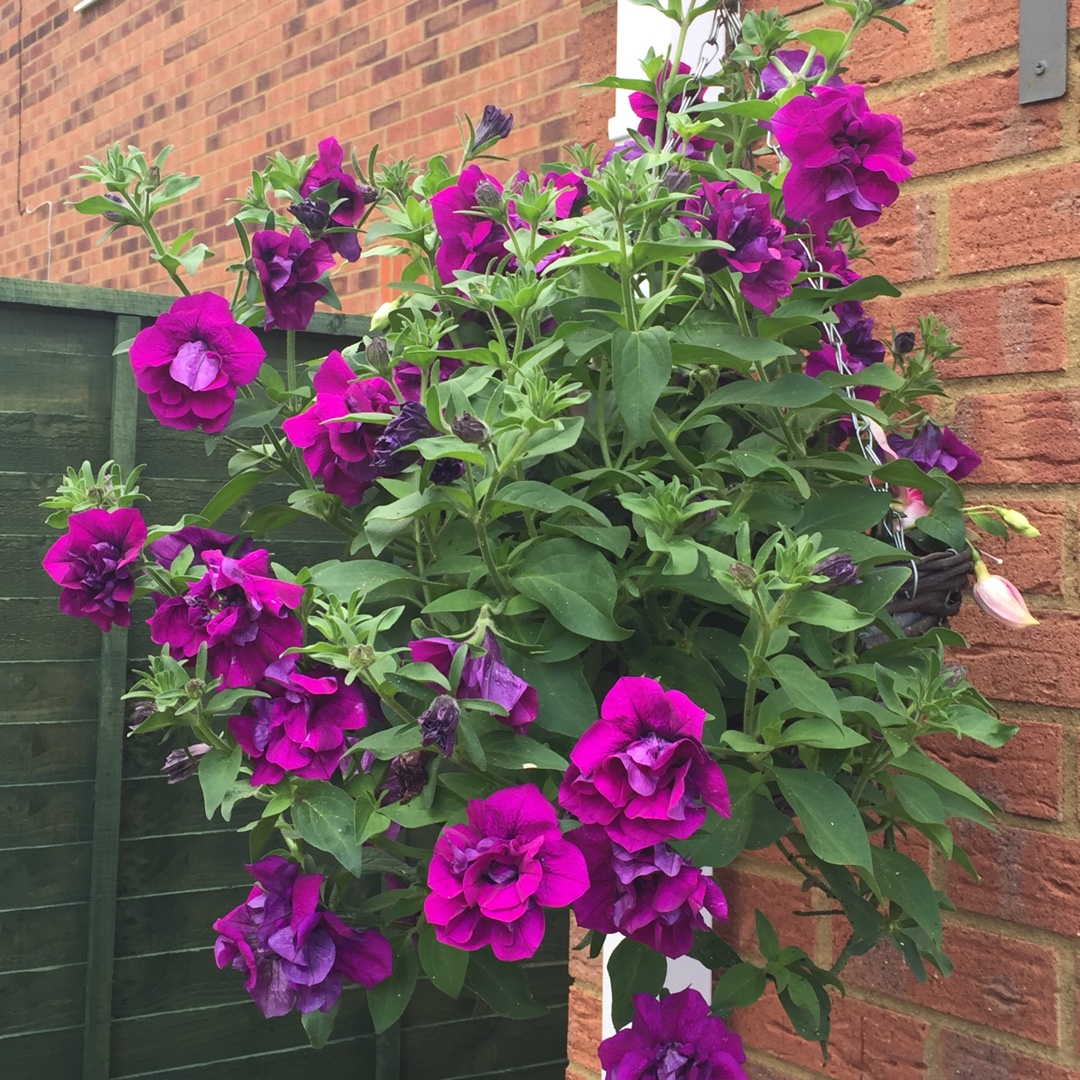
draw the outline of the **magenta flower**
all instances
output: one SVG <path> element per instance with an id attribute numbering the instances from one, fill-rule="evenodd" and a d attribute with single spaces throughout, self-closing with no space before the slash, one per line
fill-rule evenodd
<path id="1" fill-rule="evenodd" d="M 299 1012 L 329 1011 L 340 997 L 345 978 L 370 989 L 390 976 L 393 958 L 388 941 L 375 930 L 360 931 L 349 927 L 319 903 L 324 876 L 302 874 L 300 865 L 275 854 L 246 867 L 257 881 L 246 901 L 212 925 L 219 934 L 214 949 L 218 968 L 229 966 L 246 974 L 245 988 L 265 1017 L 283 1016 L 295 1007 Z"/>
<path id="2" fill-rule="evenodd" d="M 298 672 L 296 654 L 290 654 L 268 665 L 261 687 L 273 696 L 252 700 L 253 715 L 232 716 L 228 721 L 229 728 L 237 742 L 254 763 L 251 786 L 279 783 L 287 773 L 308 779 L 327 780 L 333 776 L 352 740 L 344 733 L 365 727 L 369 719 L 366 704 L 358 686 L 345 684 L 342 674 L 324 665 L 317 665 L 308 672 Z"/>
<path id="3" fill-rule="evenodd" d="M 657 77 L 655 95 L 639 91 L 632 92 L 628 98 L 632 111 L 639 117 L 638 132 L 654 145 L 657 130 L 660 107 L 658 100 L 663 84 L 670 77 L 671 67 L 670 62 Z M 715 146 L 715 141 L 696 135 L 685 145 L 681 139 L 676 138 L 672 149 L 690 158 L 701 160 Z M 700 90 L 689 97 L 681 93 L 675 95 L 665 106 L 665 112 L 681 113 L 704 100 L 704 93 Z M 691 71 L 690 65 L 680 62 L 678 75 L 688 75 Z"/>
<path id="4" fill-rule="evenodd" d="M 365 199 L 355 179 L 343 170 L 344 151 L 335 138 L 329 137 L 320 142 L 318 159 L 305 176 L 301 184 L 300 194 L 305 199 L 317 190 L 332 182 L 336 183 L 336 193 L 330 201 L 338 203 L 330 213 L 331 226 L 350 229 L 363 216 Z M 360 258 L 361 250 L 355 231 L 327 233 L 323 239 L 333 252 L 350 262 L 355 262 Z"/>
<path id="5" fill-rule="evenodd" d="M 423 909 L 440 942 L 471 952 L 489 945 L 500 960 L 521 960 L 535 955 L 545 932 L 544 907 L 565 907 L 582 895 L 588 884 L 585 861 L 579 850 L 564 839 L 553 807 L 534 784 L 499 790 L 486 799 L 470 801 L 467 808 L 468 824 L 446 826 L 436 841 L 427 883 L 431 891 Z"/>
<path id="6" fill-rule="evenodd" d="M 775 94 L 789 87 L 789 81 L 775 61 L 777 60 L 793 75 L 797 75 L 801 72 L 809 54 L 805 49 L 778 50 L 774 60 L 765 65 L 760 76 L 762 87 L 759 97 L 764 100 L 771 99 Z M 826 58 L 819 53 L 813 59 L 803 78 L 807 81 L 816 81 L 826 70 Z M 844 85 L 843 79 L 834 74 L 823 85 L 831 87 L 839 87 Z"/>
<path id="7" fill-rule="evenodd" d="M 727 904 L 719 885 L 663 842 L 632 854 L 612 841 L 602 825 L 585 825 L 566 834 L 566 839 L 582 851 L 588 868 L 589 889 L 571 905 L 578 925 L 605 934 L 617 932 L 648 945 L 653 950 L 671 958 L 687 955 L 693 947 L 695 929 L 707 929 L 704 911 L 721 920 L 727 917 Z"/>
<path id="8" fill-rule="evenodd" d="M 191 546 L 193 550 L 193 565 L 204 565 L 203 554 L 208 550 L 217 550 L 231 554 L 235 558 L 240 558 L 251 553 L 255 549 L 252 540 L 246 537 L 241 541 L 241 537 L 195 526 L 185 526 L 154 541 L 147 546 L 147 554 L 166 569 L 171 569 L 173 563 L 186 547 Z"/>
<path id="9" fill-rule="evenodd" d="M 632 1025 L 600 1043 L 598 1052 L 606 1080 L 748 1080 L 742 1065 L 746 1059 L 740 1038 L 719 1019 L 711 1017 L 708 1003 L 697 990 L 688 989 L 659 1000 L 640 993 L 633 998 L 635 1013 Z"/>
<path id="10" fill-rule="evenodd" d="M 421 397 L 422 381 L 422 369 L 417 365 L 403 360 L 394 367 L 392 378 L 403 399 L 408 402 L 419 402 Z M 438 357 L 438 381 L 442 383 L 461 368 L 462 360 L 451 357 Z M 440 348 L 454 348 L 448 338 L 440 343 Z"/>
<path id="11" fill-rule="evenodd" d="M 211 292 L 179 297 L 154 325 L 142 330 L 131 343 L 130 358 L 137 385 L 146 394 L 150 409 L 164 426 L 184 430 L 200 428 L 207 434 L 216 434 L 226 427 L 234 406 L 237 388 L 251 383 L 257 376 L 266 354 L 253 331 L 234 322 L 227 300 Z"/>
<path id="12" fill-rule="evenodd" d="M 766 314 L 772 314 L 780 300 L 791 295 L 793 282 L 802 269 L 800 262 L 785 244 L 785 229 L 780 221 L 772 217 L 769 196 L 748 191 L 731 182 L 703 181 L 698 195 L 686 201 L 684 223 L 693 230 L 730 244 L 734 251 L 720 250 L 704 252 L 698 257 L 698 265 L 704 273 L 713 273 L 726 266 L 742 275 L 738 288 L 746 300 Z"/>
<path id="13" fill-rule="evenodd" d="M 857 227 L 877 222 L 883 208 L 895 202 L 899 193 L 898 185 L 912 175 L 908 167 L 916 158 L 902 146 L 902 123 L 893 115 L 872 113 L 866 103 L 864 88 L 856 84 L 837 87 L 815 87 L 810 95 L 797 97 L 779 109 L 771 121 L 762 124 L 771 130 L 783 154 L 791 161 L 782 187 L 788 215 L 797 220 L 806 219 L 817 233 L 824 234 L 837 221 L 849 217 Z"/>
<path id="14" fill-rule="evenodd" d="M 952 478 L 958 480 L 965 478 L 982 462 L 981 456 L 963 441 L 948 427 L 941 427 L 928 420 L 913 438 L 908 438 L 896 433 L 889 433 L 888 438 L 889 447 L 898 455 L 911 460 L 928 472 L 933 468 L 939 468 Z"/>
<path id="15" fill-rule="evenodd" d="M 383 426 L 339 419 L 347 414 L 370 412 L 389 413 L 398 400 L 391 385 L 381 377 L 358 379 L 338 351 L 333 351 L 325 360 L 314 377 L 315 401 L 306 411 L 283 422 L 282 429 L 289 441 L 303 450 L 304 461 L 312 475 L 321 479 L 326 491 L 339 496 L 346 505 L 357 505 L 379 472 L 374 463 L 377 440 L 383 432 Z"/>
<path id="16" fill-rule="evenodd" d="M 302 625 L 290 610 L 299 607 L 304 594 L 304 587 L 269 577 L 269 552 L 259 549 L 237 560 L 215 550 L 206 551 L 202 557 L 208 571 L 181 596 L 159 597 L 157 609 L 148 621 L 153 642 L 170 646 L 174 656 L 194 657 L 204 642 L 208 647 L 208 671 L 213 678 L 221 678 L 225 687 L 252 687 L 263 677 L 268 667 L 288 649 L 302 645 Z"/>
<path id="17" fill-rule="evenodd" d="M 452 284 L 458 271 L 485 273 L 491 265 L 506 257 L 505 243 L 509 236 L 504 227 L 482 212 L 476 193 L 479 185 L 486 182 L 502 193 L 502 186 L 495 178 L 486 174 L 476 165 L 471 165 L 463 171 L 456 184 L 443 189 L 431 197 L 432 211 L 440 245 L 436 253 L 436 268 L 443 284 Z"/>
<path id="18" fill-rule="evenodd" d="M 90 619 L 103 631 L 107 632 L 115 625 L 130 626 L 130 603 L 135 589 L 134 574 L 148 532 L 140 512 L 133 508 L 120 508 L 109 511 L 93 508 L 71 514 L 68 519 L 68 532 L 53 543 L 44 557 L 43 569 L 61 588 L 58 610 L 71 616 Z"/>
<path id="19" fill-rule="evenodd" d="M 725 779 L 718 765 L 709 757 L 701 742 L 706 712 L 677 690 L 665 691 L 657 681 L 643 677 L 622 677 L 616 682 L 601 704 L 601 718 L 584 732 L 570 755 L 571 763 L 560 788 L 559 803 L 583 823 L 604 825 L 612 840 L 633 853 L 671 839 L 686 839 L 703 824 L 708 806 L 725 817 L 731 812 Z"/>
<path id="20" fill-rule="evenodd" d="M 538 697 L 536 689 L 515 674 L 503 661 L 500 647 L 497 640 L 489 630 L 484 637 L 484 655 L 465 659 L 456 696 L 460 700 L 477 699 L 491 701 L 504 707 L 509 716 L 498 718 L 519 733 L 525 733 L 538 714 Z M 414 663 L 429 662 L 442 674 L 448 678 L 456 653 L 466 645 L 444 638 L 431 638 L 411 641 L 409 645 L 411 658 Z"/>
<path id="21" fill-rule="evenodd" d="M 327 242 L 322 239 L 311 241 L 300 227 L 294 227 L 288 237 L 275 231 L 258 231 L 251 238 L 252 259 L 261 284 L 265 301 L 265 329 L 305 330 L 313 315 L 316 302 L 324 297 L 330 289 L 318 279 L 334 266 L 334 256 Z"/>

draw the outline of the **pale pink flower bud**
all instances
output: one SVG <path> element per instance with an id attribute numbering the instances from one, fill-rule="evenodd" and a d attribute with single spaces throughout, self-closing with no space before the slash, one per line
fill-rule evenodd
<path id="1" fill-rule="evenodd" d="M 900 487 L 896 489 L 897 493 L 892 505 L 894 509 L 900 516 L 902 525 L 905 529 L 910 528 L 921 518 L 930 513 L 930 509 L 925 502 L 923 492 L 917 489 Z"/>
<path id="2" fill-rule="evenodd" d="M 978 558 L 975 563 L 976 582 L 973 588 L 974 599 L 983 612 L 1012 627 L 1021 628 L 1038 624 L 1038 620 L 1032 616 L 1021 593 L 1012 582 L 1002 576 L 991 574 L 982 560 Z"/>

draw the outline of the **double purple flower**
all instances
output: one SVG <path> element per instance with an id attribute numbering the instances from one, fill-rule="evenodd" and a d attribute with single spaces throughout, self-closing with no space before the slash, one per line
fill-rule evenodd
<path id="1" fill-rule="evenodd" d="M 559 790 L 560 805 L 584 823 L 603 825 L 611 839 L 629 852 L 638 852 L 668 840 L 689 838 L 704 822 L 707 806 L 724 816 L 731 814 L 727 786 L 719 766 L 708 755 L 701 742 L 706 712 L 677 690 L 665 691 L 657 681 L 643 677 L 620 677 L 601 704 L 601 718 L 584 732 L 570 755 L 571 763 Z"/>
<path id="2" fill-rule="evenodd" d="M 251 238 L 252 259 L 261 284 L 265 301 L 265 329 L 305 330 L 313 315 L 316 302 L 324 297 L 330 289 L 318 279 L 333 267 L 335 260 L 329 244 L 322 239 L 311 241 L 301 228 L 294 227 L 288 237 L 275 231 L 258 231 Z"/>
<path id="3" fill-rule="evenodd" d="M 835 222 L 848 217 L 859 227 L 877 222 L 883 208 L 897 201 L 900 183 L 912 176 L 908 167 L 916 158 L 902 145 L 902 124 L 896 116 L 870 112 L 862 85 L 846 85 L 838 87 L 818 86 L 808 95 L 797 97 L 782 107 L 767 124 L 790 165 L 782 187 L 788 214 L 795 220 L 806 220 L 817 234 L 825 235 Z"/>
<path id="4" fill-rule="evenodd" d="M 390 977 L 393 957 L 388 941 L 375 930 L 359 931 L 349 927 L 319 904 L 323 875 L 302 874 L 300 865 L 275 854 L 246 867 L 257 881 L 246 901 L 212 925 L 219 934 L 214 949 L 218 968 L 230 966 L 246 974 L 245 988 L 266 1018 L 285 1015 L 295 1007 L 300 1012 L 329 1011 L 340 997 L 345 979 L 370 988 Z"/>
<path id="5" fill-rule="evenodd" d="M 179 297 L 167 312 L 158 317 L 154 325 L 141 331 L 131 344 L 130 358 L 137 386 L 146 394 L 149 408 L 164 426 L 184 430 L 199 428 L 209 435 L 221 432 L 226 426 L 234 408 L 237 388 L 255 381 L 266 353 L 252 330 L 235 322 L 226 299 L 211 292 Z"/>
<path id="6" fill-rule="evenodd" d="M 140 512 L 133 508 L 119 508 L 111 511 L 93 508 L 69 515 L 68 532 L 54 542 L 44 557 L 43 568 L 60 587 L 59 610 L 71 616 L 90 619 L 103 631 L 109 631 L 115 625 L 130 626 L 130 606 L 135 586 L 134 576 L 148 530 Z"/>
<path id="7" fill-rule="evenodd" d="M 300 188 L 300 194 L 305 199 L 317 190 L 331 183 L 336 183 L 334 200 L 338 202 L 330 214 L 330 222 L 332 226 L 350 229 L 363 216 L 366 199 L 363 192 L 355 179 L 343 170 L 344 151 L 335 138 L 329 137 L 320 142 L 318 159 L 305 175 Z M 330 250 L 351 262 L 357 261 L 361 254 L 361 248 L 355 231 L 327 233 L 324 239 Z"/>
<path id="8" fill-rule="evenodd" d="M 969 475 L 982 461 L 981 456 L 963 441 L 948 427 L 940 427 L 928 420 L 913 438 L 908 438 L 896 433 L 890 433 L 887 438 L 890 447 L 898 456 L 910 459 L 926 472 L 934 468 L 940 469 L 956 481 Z"/>
<path id="9" fill-rule="evenodd" d="M 483 643 L 484 655 L 466 658 L 455 695 L 462 700 L 475 699 L 491 701 L 504 707 L 509 716 L 498 718 L 519 733 L 525 733 L 538 714 L 538 697 L 536 689 L 519 677 L 504 663 L 497 639 L 488 630 Z M 444 638 L 429 638 L 411 641 L 408 645 L 413 663 L 430 663 L 443 675 L 448 677 L 457 651 L 467 647 L 463 643 Z"/>
<path id="10" fill-rule="evenodd" d="M 303 633 L 300 621 L 291 611 L 299 606 L 304 596 L 304 587 L 269 577 L 269 553 L 263 548 L 238 559 L 224 555 L 221 551 L 209 550 L 201 555 L 207 570 L 201 579 L 189 585 L 184 595 L 167 597 L 157 594 L 157 610 L 148 621 L 153 642 L 168 645 L 175 655 L 191 659 L 205 643 L 208 647 L 208 673 L 214 678 L 221 678 L 225 687 L 252 687 L 264 676 L 268 667 L 288 649 L 301 646 Z"/>
<path id="11" fill-rule="evenodd" d="M 345 733 L 366 727 L 369 719 L 365 702 L 358 686 L 346 685 L 340 673 L 324 665 L 317 665 L 308 672 L 298 672 L 296 655 L 291 654 L 273 662 L 267 669 L 260 689 L 268 690 L 272 697 L 255 699 L 251 704 L 252 714 L 233 716 L 228 721 L 229 730 L 253 763 L 252 786 L 278 783 L 288 774 L 310 779 L 327 780 L 333 776 L 351 742 Z"/>
<path id="12" fill-rule="evenodd" d="M 670 62 L 657 77 L 655 95 L 639 91 L 632 92 L 629 97 L 629 103 L 632 110 L 639 118 L 638 132 L 655 146 L 660 108 L 658 98 L 671 72 L 671 66 Z M 686 144 L 680 139 L 675 140 L 673 149 L 690 158 L 703 160 L 716 141 L 695 135 Z M 704 100 L 704 92 L 699 90 L 688 97 L 683 93 L 675 94 L 664 106 L 664 112 L 680 113 Z M 680 62 L 678 75 L 687 75 L 691 73 L 690 65 Z M 639 152 L 625 155 L 629 158 L 639 156 Z"/>
<path id="13" fill-rule="evenodd" d="M 509 961 L 533 957 L 544 937 L 546 907 L 565 907 L 581 896 L 589 883 L 582 853 L 563 837 L 554 808 L 534 784 L 495 791 L 488 799 L 469 801 L 466 824 L 446 826 L 436 841 L 427 881 L 430 890 L 423 909 L 440 942 L 471 952 L 490 944 L 497 958 Z"/>
<path id="14" fill-rule="evenodd" d="M 432 213 L 440 242 L 436 255 L 436 268 L 441 281 L 446 285 L 452 284 L 458 271 L 483 273 L 507 255 L 505 247 L 508 235 L 504 226 L 487 215 L 477 196 L 477 189 L 482 184 L 489 185 L 501 194 L 502 185 L 475 165 L 471 165 L 462 172 L 455 184 L 441 190 L 431 198 Z"/>
<path id="15" fill-rule="evenodd" d="M 704 912 L 721 919 L 727 918 L 727 903 L 718 885 L 664 842 L 631 854 L 612 841 L 603 825 L 585 825 L 568 833 L 566 838 L 583 852 L 588 869 L 589 889 L 571 905 L 579 926 L 606 934 L 617 932 L 641 942 L 671 959 L 688 954 L 693 946 L 695 930 L 707 928 Z"/>

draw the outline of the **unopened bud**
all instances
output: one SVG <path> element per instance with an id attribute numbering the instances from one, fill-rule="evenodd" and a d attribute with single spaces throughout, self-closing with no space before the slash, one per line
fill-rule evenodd
<path id="1" fill-rule="evenodd" d="M 130 730 L 134 731 L 146 721 L 151 716 L 157 711 L 155 702 L 152 700 L 145 700 L 136 702 L 128 715 L 127 722 Z"/>
<path id="2" fill-rule="evenodd" d="M 897 354 L 904 355 L 909 353 L 914 350 L 916 342 L 916 336 L 914 332 L 906 331 L 895 335 L 893 343 L 893 349 Z"/>
<path id="3" fill-rule="evenodd" d="M 189 778 L 198 768 L 199 760 L 213 748 L 209 745 L 204 743 L 197 743 L 184 748 L 174 749 L 167 756 L 160 771 L 165 772 L 168 784 L 176 784 Z"/>
<path id="4" fill-rule="evenodd" d="M 317 238 L 331 225 L 330 205 L 327 200 L 318 198 L 314 199 L 309 198 L 289 206 L 289 210 L 304 227 L 312 238 Z"/>
<path id="5" fill-rule="evenodd" d="M 371 185 L 367 184 L 361 184 L 358 188 L 359 195 L 365 206 L 376 202 L 379 198 L 380 193 L 378 189 Z"/>
<path id="6" fill-rule="evenodd" d="M 1008 527 L 1019 535 L 1026 538 L 1036 538 L 1041 535 L 1039 530 L 1032 525 L 1025 515 L 1018 511 L 1004 507 L 994 507 L 1002 520 Z"/>
<path id="7" fill-rule="evenodd" d="M 119 194 L 108 192 L 103 197 L 123 208 L 115 211 L 104 211 L 102 215 L 105 219 L 113 223 L 120 224 L 131 224 L 135 220 L 131 213 L 126 207 L 124 200 Z"/>
<path id="8" fill-rule="evenodd" d="M 821 560 L 813 566 L 812 573 L 817 576 L 823 576 L 829 580 L 815 587 L 824 590 L 844 586 L 862 584 L 861 580 L 858 576 L 858 566 L 853 562 L 850 554 L 843 552 L 838 552 Z"/>
<path id="9" fill-rule="evenodd" d="M 372 337 L 365 350 L 365 357 L 368 363 L 377 371 L 381 373 L 386 373 L 389 367 L 390 359 L 390 352 L 388 344 L 383 336 Z"/>
<path id="10" fill-rule="evenodd" d="M 740 562 L 735 562 L 730 568 L 729 572 L 732 578 L 739 586 L 746 587 L 752 586 L 757 581 L 757 574 L 753 567 Z"/>
<path id="11" fill-rule="evenodd" d="M 503 196 L 490 180 L 485 179 L 478 184 L 475 190 L 475 198 L 478 205 L 487 209 L 501 208 L 503 204 Z"/>
<path id="12" fill-rule="evenodd" d="M 463 441 L 476 445 L 483 445 L 490 441 L 491 433 L 486 424 L 478 418 L 467 412 L 458 416 L 451 424 L 451 430 L 453 434 Z"/>
<path id="13" fill-rule="evenodd" d="M 479 149 L 490 143 L 503 139 L 509 135 L 513 127 L 513 114 L 504 112 L 495 105 L 487 104 L 484 108 L 481 119 L 475 130 L 473 142 L 473 149 Z"/>
<path id="14" fill-rule="evenodd" d="M 904 4 L 906 0 L 870 0 L 870 6 L 872 11 L 881 11 L 890 9 Z"/>
<path id="15" fill-rule="evenodd" d="M 185 692 L 191 697 L 200 697 L 205 690 L 205 682 L 200 679 L 194 678 L 185 683 Z"/>
<path id="16" fill-rule="evenodd" d="M 375 662 L 376 656 L 375 650 L 369 645 L 365 644 L 361 644 L 350 648 L 348 652 L 348 659 L 351 666 L 360 669 L 365 669 L 371 666 Z"/>
<path id="17" fill-rule="evenodd" d="M 967 667 L 963 665 L 955 663 L 949 663 L 944 665 L 943 672 L 947 675 L 943 685 L 948 689 L 954 689 L 958 687 L 968 679 L 969 671 Z"/>

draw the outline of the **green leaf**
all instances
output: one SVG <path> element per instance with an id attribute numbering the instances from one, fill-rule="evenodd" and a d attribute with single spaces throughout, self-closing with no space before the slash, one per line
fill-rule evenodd
<path id="1" fill-rule="evenodd" d="M 413 995 L 418 975 L 417 953 L 409 936 L 405 936 L 394 950 L 392 973 L 388 978 L 367 991 L 368 1006 L 376 1033 L 386 1031 L 402 1016 Z"/>
<path id="2" fill-rule="evenodd" d="M 729 768 L 724 770 L 730 802 L 731 814 L 725 818 L 709 808 L 705 821 L 699 830 L 688 840 L 674 842 L 672 846 L 697 866 L 718 868 L 730 864 L 745 847 L 752 823 L 754 790 L 749 774 L 740 769 Z"/>
<path id="3" fill-rule="evenodd" d="M 493 603 L 492 599 L 484 594 L 472 589 L 459 589 L 446 594 L 432 601 L 423 607 L 422 612 L 427 614 L 445 612 L 461 612 L 478 610 L 484 603 Z"/>
<path id="4" fill-rule="evenodd" d="M 755 913 L 755 927 L 759 945 L 759 951 L 766 960 L 773 961 L 778 958 L 780 951 L 780 945 L 778 936 L 770 921 L 764 913 L 758 909 Z"/>
<path id="5" fill-rule="evenodd" d="M 827 488 L 818 492 L 806 502 L 796 530 L 801 533 L 819 532 L 826 529 L 840 529 L 858 532 L 874 527 L 882 522 L 889 510 L 892 498 L 888 492 L 876 491 L 864 484 L 845 484 Z"/>
<path id="6" fill-rule="evenodd" d="M 822 592 L 809 591 L 798 593 L 792 597 L 785 611 L 785 617 L 791 622 L 802 622 L 842 632 L 861 628 L 873 621 L 874 615 L 858 612 L 853 606 L 834 596 Z"/>
<path id="7" fill-rule="evenodd" d="M 412 573 L 388 561 L 376 560 L 356 560 L 343 562 L 336 560 L 319 564 L 312 568 L 311 579 L 315 586 L 346 601 L 358 592 L 362 598 L 375 589 L 393 583 L 414 583 L 418 580 Z"/>
<path id="8" fill-rule="evenodd" d="M 823 861 L 838 865 L 852 865 L 869 872 L 871 865 L 870 846 L 860 814 L 847 793 L 835 782 L 822 774 L 806 770 L 775 769 L 774 774 L 780 791 L 796 813 L 810 849 Z"/>
<path id="9" fill-rule="evenodd" d="M 612 376 L 616 402 L 629 438 L 635 445 L 643 445 L 650 439 L 654 407 L 670 378 L 672 367 L 672 356 L 669 332 L 664 327 L 654 326 L 640 331 L 617 330 L 612 338 Z"/>
<path id="10" fill-rule="evenodd" d="M 860 570 L 863 580 L 861 584 L 846 587 L 838 591 L 839 596 L 862 612 L 876 615 L 895 597 L 897 592 L 911 576 L 911 564 Z"/>
<path id="11" fill-rule="evenodd" d="M 841 716 L 835 693 L 831 686 L 819 676 L 800 658 L 791 654 L 783 653 L 770 659 L 767 663 L 772 674 L 787 692 L 793 705 L 801 711 L 814 713 L 831 719 L 840 725 Z"/>
<path id="12" fill-rule="evenodd" d="M 940 908 L 936 892 L 921 867 L 908 857 L 894 850 L 874 847 L 873 852 L 874 872 L 883 895 L 900 906 L 927 934 L 936 949 L 940 950 L 942 946 L 942 925 Z"/>
<path id="13" fill-rule="evenodd" d="M 713 991 L 712 1004 L 713 1010 L 746 1007 L 756 1002 L 764 992 L 767 985 L 767 980 L 764 970 L 750 963 L 741 963 L 723 972 Z"/>
<path id="14" fill-rule="evenodd" d="M 272 474 L 258 471 L 246 471 L 238 474 L 228 481 L 211 499 L 199 513 L 200 517 L 204 518 L 207 526 L 211 526 L 225 513 L 259 483 Z"/>
<path id="15" fill-rule="evenodd" d="M 919 776 L 945 790 L 959 796 L 989 816 L 993 816 L 993 808 L 973 790 L 943 765 L 929 757 L 919 749 L 912 748 L 903 755 L 894 759 L 891 765 L 902 772 Z"/>
<path id="16" fill-rule="evenodd" d="M 613 569 L 598 549 L 569 537 L 543 541 L 531 548 L 512 579 L 521 593 L 545 606 L 561 625 L 577 634 L 603 641 L 623 640 L 632 633 L 618 626 L 613 620 L 613 608 L 619 587 Z"/>
<path id="17" fill-rule="evenodd" d="M 909 818 L 914 822 L 938 825 L 944 825 L 946 820 L 945 811 L 937 791 L 928 783 L 914 776 L 897 773 L 890 776 L 889 780 L 895 797 Z"/>
<path id="18" fill-rule="evenodd" d="M 240 746 L 234 746 L 231 751 L 220 749 L 212 749 L 201 758 L 198 765 L 198 774 L 203 796 L 206 816 L 208 820 L 212 819 L 215 812 L 221 805 L 227 793 L 236 781 L 242 761 L 242 752 Z"/>
<path id="19" fill-rule="evenodd" d="M 826 749 L 847 749 L 867 744 L 869 740 L 858 732 L 823 717 L 810 717 L 797 720 L 785 727 L 777 746 L 795 745 Z"/>
<path id="20" fill-rule="evenodd" d="M 501 962 L 486 948 L 469 954 L 469 960 L 464 984 L 490 1006 L 498 1015 L 519 1020 L 537 1019 L 547 1015 L 548 1009 L 534 1000 L 529 987 L 525 969 L 515 964 Z"/>
<path id="21" fill-rule="evenodd" d="M 328 1012 L 317 1010 L 301 1014 L 302 1023 L 312 1048 L 318 1050 L 323 1048 L 328 1041 L 333 1031 L 335 1019 L 340 1005 L 340 998 Z"/>
<path id="22" fill-rule="evenodd" d="M 534 510 L 546 514 L 553 514 L 566 509 L 577 509 L 604 526 L 610 526 L 610 521 L 603 513 L 585 502 L 561 491 L 548 484 L 537 481 L 519 481 L 507 485 L 496 492 L 492 499 L 494 514 L 498 517 L 501 513 L 500 504 L 513 508 Z"/>
<path id="23" fill-rule="evenodd" d="M 378 732 L 359 741 L 358 748 L 362 750 L 370 750 L 380 760 L 389 760 L 407 751 L 420 748 L 422 735 L 419 725 L 413 724 L 403 724 Z"/>
<path id="24" fill-rule="evenodd" d="M 643 943 L 626 938 L 616 947 L 608 961 L 608 970 L 612 992 L 611 1015 L 615 1029 L 619 1030 L 631 1022 L 634 1015 L 632 999 L 635 994 L 643 993 L 652 996 L 658 996 L 663 986 L 667 970 L 667 963 L 664 957 Z"/>
<path id="25" fill-rule="evenodd" d="M 540 769 L 564 772 L 569 768 L 569 763 L 562 756 L 536 740 L 510 730 L 500 730 L 483 737 L 483 744 L 488 764 L 494 767 L 511 770 L 524 769 Z"/>
<path id="26" fill-rule="evenodd" d="M 599 716 L 595 698 L 584 676 L 581 659 L 576 657 L 556 663 L 544 663 L 542 659 L 527 657 L 513 662 L 510 666 L 538 691 L 537 725 L 548 731 L 570 736 L 576 740 Z"/>
<path id="27" fill-rule="evenodd" d="M 423 922 L 420 929 L 418 952 L 421 965 L 435 987 L 447 996 L 455 999 L 459 996 L 464 983 L 469 961 L 469 952 L 443 944 L 437 939 L 434 929 L 430 924 Z"/>
<path id="28" fill-rule="evenodd" d="M 296 800 L 291 812 L 292 823 L 302 838 L 311 845 L 334 856 L 353 876 L 359 876 L 362 867 L 361 846 L 357 838 L 355 827 L 355 802 L 347 793 L 329 783 L 321 782 Z"/>
<path id="29" fill-rule="evenodd" d="M 783 836 L 794 831 L 795 825 L 791 818 L 775 806 L 772 800 L 757 793 L 752 800 L 752 817 L 750 830 L 744 847 L 749 850 L 760 850 L 770 846 Z"/>
<path id="30" fill-rule="evenodd" d="M 730 383 L 711 393 L 702 403 L 699 410 L 737 404 L 749 404 L 785 408 L 798 408 L 810 406 L 832 395 L 832 389 L 820 381 L 800 373 L 783 374 L 774 380 L 764 382 L 750 379 Z"/>

